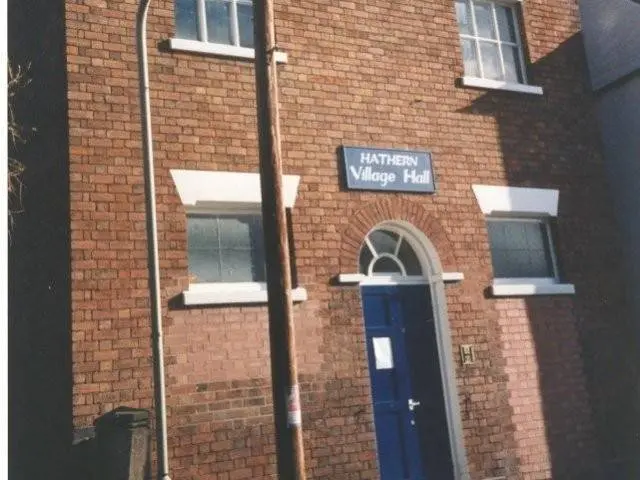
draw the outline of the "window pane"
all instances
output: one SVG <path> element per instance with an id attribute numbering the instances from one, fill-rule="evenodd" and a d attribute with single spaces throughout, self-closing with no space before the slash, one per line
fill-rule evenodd
<path id="1" fill-rule="evenodd" d="M 498 45 L 494 43 L 484 42 L 480 42 L 480 52 L 482 60 L 483 73 L 484 78 L 495 80 L 502 80 L 503 78 L 498 49 Z"/>
<path id="2" fill-rule="evenodd" d="M 472 22 L 471 18 L 469 14 L 468 0 L 456 0 L 456 12 L 458 23 L 460 33 L 464 34 L 473 35 Z"/>
<path id="3" fill-rule="evenodd" d="M 399 236 L 395 233 L 390 231 L 384 230 L 376 230 L 369 235 L 369 239 L 371 242 L 377 254 L 386 253 L 394 254 L 398 242 Z"/>
<path id="4" fill-rule="evenodd" d="M 258 215 L 219 215 L 220 229 L 220 243 L 222 248 L 229 248 L 250 250 L 252 247 L 251 229 L 259 228 L 256 224 L 260 223 Z"/>
<path id="5" fill-rule="evenodd" d="M 509 248 L 509 245 L 506 233 L 505 224 L 507 222 L 495 221 L 489 221 L 487 224 L 490 240 L 492 250 L 495 249 L 499 251 L 505 250 Z"/>
<path id="6" fill-rule="evenodd" d="M 547 233 L 548 225 L 542 222 L 528 224 L 527 235 L 527 239 L 530 255 L 531 268 L 535 275 L 534 276 L 552 277 L 555 275 L 553 269 L 553 263 L 551 255 L 548 232 Z"/>
<path id="7" fill-rule="evenodd" d="M 190 283 L 216 282 L 221 280 L 219 257 L 217 250 L 198 250 L 192 249 L 188 251 L 189 277 Z"/>
<path id="8" fill-rule="evenodd" d="M 211 249 L 218 248 L 219 237 L 218 226 L 218 219 L 214 216 L 188 216 L 187 220 L 188 228 L 188 249 Z"/>
<path id="9" fill-rule="evenodd" d="M 464 72 L 466 76 L 475 77 L 480 77 L 477 58 L 477 52 L 474 40 L 462 39 L 462 47 L 464 67 Z"/>
<path id="10" fill-rule="evenodd" d="M 264 281 L 265 275 L 265 264 L 263 242 L 262 223 L 259 215 L 225 215 L 219 217 L 220 225 L 222 277 L 222 281 L 231 282 L 254 281 Z"/>
<path id="11" fill-rule="evenodd" d="M 374 265 L 373 272 L 375 274 L 402 274 L 402 270 L 398 264 L 394 259 L 387 257 L 382 257 L 377 259 Z"/>
<path id="12" fill-rule="evenodd" d="M 262 225 L 262 220 L 261 216 L 255 215 L 251 223 L 250 235 L 251 243 L 251 260 L 253 281 L 260 282 L 266 281 L 266 264 L 264 244 L 264 237 Z"/>
<path id="13" fill-rule="evenodd" d="M 197 19 L 197 9 L 196 0 L 175 0 L 176 38 L 197 40 L 198 36 Z"/>
<path id="14" fill-rule="evenodd" d="M 404 240 L 403 239 L 398 253 L 398 258 L 405 268 L 407 275 L 422 275 L 420 263 L 415 252 L 409 243 Z"/>
<path id="15" fill-rule="evenodd" d="M 539 222 L 515 221 L 488 221 L 488 228 L 491 246 L 492 262 L 496 278 L 549 277 L 554 277 L 553 266 L 545 223 Z"/>
<path id="16" fill-rule="evenodd" d="M 515 276 L 510 273 L 511 262 L 508 256 L 508 251 L 505 250 L 495 249 L 491 246 L 491 252 L 492 264 L 494 272 L 494 276 L 497 278 L 501 278 L 505 277 L 510 278 Z"/>
<path id="17" fill-rule="evenodd" d="M 528 245 L 526 235 L 526 223 L 518 222 L 504 222 L 505 236 L 508 245 L 507 248 L 511 250 L 526 250 Z"/>
<path id="18" fill-rule="evenodd" d="M 495 39 L 495 30 L 493 22 L 493 17 L 491 5 L 487 3 L 475 2 L 474 5 L 474 11 L 478 36 L 485 38 Z"/>
<path id="19" fill-rule="evenodd" d="M 187 219 L 187 236 L 188 258 L 190 281 L 194 283 L 218 281 L 220 277 L 219 260 L 218 250 L 219 246 L 218 224 L 216 216 L 189 216 Z"/>
<path id="20" fill-rule="evenodd" d="M 232 42 L 230 34 L 230 10 L 228 2 L 221 0 L 206 0 L 205 3 L 207 22 L 207 30 L 208 42 L 214 43 L 231 44 Z"/>
<path id="21" fill-rule="evenodd" d="M 373 256 L 368 246 L 366 244 L 362 246 L 359 259 L 359 273 L 367 275 L 369 266 L 372 260 L 373 260 Z"/>
<path id="22" fill-rule="evenodd" d="M 223 250 L 220 252 L 221 262 L 221 281 L 226 282 L 265 282 L 265 265 L 264 256 L 259 252 L 255 252 L 244 250 Z"/>
<path id="23" fill-rule="evenodd" d="M 517 47 L 512 47 L 505 45 L 502 46 L 503 51 L 503 55 L 505 67 L 505 79 L 510 82 L 522 83 L 524 79 L 523 78 L 520 66 L 521 66 L 518 52 Z"/>
<path id="24" fill-rule="evenodd" d="M 253 29 L 253 11 L 252 4 L 238 3 L 237 6 L 238 17 L 239 37 L 240 45 L 244 47 L 253 48 L 254 44 Z"/>
<path id="25" fill-rule="evenodd" d="M 512 9 L 504 6 L 496 5 L 496 15 L 498 23 L 499 34 L 502 41 L 508 41 L 513 43 L 517 42 L 514 22 L 514 18 Z"/>
<path id="26" fill-rule="evenodd" d="M 545 247 L 546 239 L 546 232 L 543 224 L 536 222 L 529 222 L 524 224 L 524 235 L 527 243 L 526 247 L 530 250 L 536 250 L 543 251 Z"/>
<path id="27" fill-rule="evenodd" d="M 529 259 L 530 277 L 553 277 L 554 275 L 551 267 L 551 263 L 544 250 L 542 251 L 536 251 L 538 250 L 529 252 Z"/>
<path id="28" fill-rule="evenodd" d="M 188 252 L 190 281 L 195 283 L 208 282 L 260 282 L 265 281 L 265 264 L 261 217 L 257 215 L 190 215 L 188 219 Z"/>

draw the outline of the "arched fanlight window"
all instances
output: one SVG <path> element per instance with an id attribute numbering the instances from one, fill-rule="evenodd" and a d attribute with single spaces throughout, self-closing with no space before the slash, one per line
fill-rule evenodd
<path id="1" fill-rule="evenodd" d="M 359 260 L 359 272 L 369 276 L 378 275 L 422 276 L 422 271 L 421 266 L 417 256 L 411 245 L 402 235 L 390 230 L 384 229 L 378 229 L 371 232 L 365 239 L 364 243 L 361 248 Z"/>

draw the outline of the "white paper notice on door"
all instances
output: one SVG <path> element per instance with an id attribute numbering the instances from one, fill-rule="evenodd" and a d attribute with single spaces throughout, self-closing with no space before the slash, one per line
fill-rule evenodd
<path id="1" fill-rule="evenodd" d="M 390 369 L 394 369 L 393 360 L 393 356 L 391 343 L 391 339 L 388 337 L 373 337 L 373 347 L 376 369 L 381 370 Z"/>

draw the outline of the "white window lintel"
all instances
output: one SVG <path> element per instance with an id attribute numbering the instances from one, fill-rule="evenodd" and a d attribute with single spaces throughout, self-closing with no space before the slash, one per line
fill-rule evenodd
<path id="1" fill-rule="evenodd" d="M 224 204 L 245 205 L 253 205 L 257 207 L 261 204 L 261 196 L 260 177 L 258 173 L 225 172 L 213 171 L 185 170 L 172 169 L 170 172 L 183 205 L 190 207 L 219 207 Z M 300 178 L 296 175 L 283 175 L 283 195 L 285 208 L 293 208 L 296 199 Z"/>
<path id="2" fill-rule="evenodd" d="M 485 216 L 499 213 L 522 214 L 531 214 L 535 215 L 557 217 L 559 193 L 558 189 L 531 188 L 500 186 L 478 185 L 473 185 L 472 188 L 482 212 Z"/>
<path id="3" fill-rule="evenodd" d="M 253 48 L 224 44 L 212 43 L 196 40 L 173 38 L 169 38 L 169 47 L 171 50 L 205 54 L 245 59 L 255 59 L 255 52 Z M 287 63 L 288 59 L 287 53 L 279 51 L 275 53 L 276 63 Z"/>

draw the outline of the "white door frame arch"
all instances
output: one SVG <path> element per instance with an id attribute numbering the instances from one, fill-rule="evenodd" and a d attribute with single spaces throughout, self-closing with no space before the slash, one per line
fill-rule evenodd
<path id="1" fill-rule="evenodd" d="M 339 279 L 346 283 L 358 283 L 362 286 L 385 285 L 420 284 L 428 285 L 431 293 L 438 351 L 441 368 L 441 375 L 451 452 L 454 470 L 455 480 L 469 480 L 469 475 L 463 433 L 459 399 L 455 374 L 456 365 L 451 342 L 451 333 L 448 316 L 445 292 L 445 282 L 447 278 L 457 281 L 462 279 L 462 274 L 447 274 L 443 272 L 439 256 L 433 244 L 426 235 L 408 222 L 400 221 L 385 221 L 375 226 L 367 235 L 376 230 L 389 230 L 401 235 L 410 244 L 417 256 L 422 268 L 423 276 L 381 275 L 367 275 L 363 274 L 351 275 L 340 275 Z"/>

